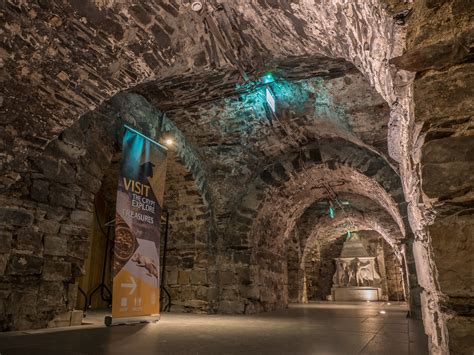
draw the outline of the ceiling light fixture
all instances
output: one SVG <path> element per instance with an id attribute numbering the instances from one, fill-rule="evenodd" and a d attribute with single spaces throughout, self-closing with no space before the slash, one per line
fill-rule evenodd
<path id="1" fill-rule="evenodd" d="M 269 107 L 272 111 L 274 114 L 276 111 L 276 104 L 275 97 L 271 91 L 271 90 L 267 85 L 266 90 L 266 101 Z"/>
<path id="2" fill-rule="evenodd" d="M 172 146 L 174 144 L 174 140 L 171 138 L 166 138 L 164 141 L 165 145 L 168 146 Z"/>
<path id="3" fill-rule="evenodd" d="M 198 1 L 193 1 L 191 5 L 191 9 L 196 12 L 198 12 L 202 10 L 203 6 L 202 2 Z"/>

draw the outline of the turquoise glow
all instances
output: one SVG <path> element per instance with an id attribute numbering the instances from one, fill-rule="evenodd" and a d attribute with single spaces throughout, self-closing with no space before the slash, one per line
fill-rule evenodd
<path id="1" fill-rule="evenodd" d="M 347 239 L 350 239 L 352 236 L 352 234 L 350 230 L 347 232 Z"/>
<path id="2" fill-rule="evenodd" d="M 335 216 L 335 212 L 333 207 L 329 207 L 329 216 L 332 220 Z"/>
<path id="3" fill-rule="evenodd" d="M 261 79 L 261 81 L 265 84 L 269 84 L 274 82 L 275 80 L 275 79 L 272 73 L 266 73 Z"/>
<path id="4" fill-rule="evenodd" d="M 248 81 L 242 84 L 236 84 L 236 90 L 240 93 L 238 102 L 243 106 L 246 113 L 242 112 L 242 116 L 246 116 L 248 118 L 240 121 L 248 122 L 254 119 L 262 121 L 267 119 L 268 111 L 270 107 L 267 100 L 267 87 L 273 95 L 277 113 L 282 114 L 289 112 L 295 115 L 301 115 L 309 120 L 314 119 L 321 119 L 326 120 L 338 125 L 347 125 L 345 108 L 335 103 L 333 98 L 323 78 L 315 78 L 290 81 L 273 73 L 267 73 L 254 81 Z M 235 99 L 225 100 L 224 110 L 231 116 L 235 116 Z M 241 116 L 240 112 L 237 115 Z"/>

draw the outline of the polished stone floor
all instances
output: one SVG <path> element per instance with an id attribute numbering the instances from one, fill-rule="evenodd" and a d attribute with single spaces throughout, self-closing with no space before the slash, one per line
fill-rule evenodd
<path id="1" fill-rule="evenodd" d="M 127 354 L 136 355 L 159 354 L 336 354 L 407 354 L 422 355 L 428 353 L 426 339 L 423 333 L 421 322 L 407 319 L 405 306 L 385 303 L 338 304 L 322 302 L 305 305 L 293 305 L 287 310 L 249 316 L 237 315 L 205 315 L 164 313 L 160 321 L 154 324 L 122 326 L 107 328 L 95 322 L 104 319 L 90 314 L 85 320 L 89 325 L 59 330 L 44 330 L 28 332 L 16 332 L 0 334 L 0 355 L 29 354 Z"/>

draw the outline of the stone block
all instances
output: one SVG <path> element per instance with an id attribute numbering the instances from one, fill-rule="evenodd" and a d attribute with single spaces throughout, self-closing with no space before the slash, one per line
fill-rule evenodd
<path id="1" fill-rule="evenodd" d="M 474 320 L 470 317 L 462 317 L 456 316 L 447 320 L 447 325 L 449 337 L 449 348 L 451 354 L 472 354 L 472 350 L 474 349 L 474 339 L 472 335 L 474 334 Z"/>
<path id="2" fill-rule="evenodd" d="M 68 161 L 73 162 L 77 162 L 78 159 L 86 153 L 85 149 L 77 146 L 66 143 L 58 139 L 55 143 L 56 151 L 58 154 L 58 156 L 64 156 Z"/>
<path id="3" fill-rule="evenodd" d="M 89 228 L 92 226 L 93 218 L 93 213 L 86 211 L 78 210 L 74 210 L 71 214 L 70 218 L 72 223 L 76 224 L 77 225 L 84 226 Z"/>
<path id="4" fill-rule="evenodd" d="M 72 275 L 74 278 L 77 277 L 84 276 L 86 271 L 85 270 L 85 266 L 84 268 L 83 262 L 73 262 L 71 265 L 71 269 Z"/>
<path id="5" fill-rule="evenodd" d="M 78 239 L 74 238 L 70 238 L 67 244 L 67 255 L 75 258 L 83 260 L 86 259 L 89 253 L 90 247 L 90 242 L 87 240 Z"/>
<path id="6" fill-rule="evenodd" d="M 29 292 L 13 291 L 10 296 L 9 300 L 11 301 L 6 304 L 10 305 L 6 308 L 6 313 L 9 314 L 15 315 L 15 317 L 19 317 L 21 315 L 34 315 L 36 312 L 36 304 L 38 295 L 33 292 Z"/>
<path id="7" fill-rule="evenodd" d="M 64 185 L 56 184 L 52 184 L 50 190 L 49 200 L 52 205 L 66 207 L 71 209 L 75 208 L 76 201 L 76 197 L 74 191 L 72 191 L 70 187 Z"/>
<path id="8" fill-rule="evenodd" d="M 35 254 L 41 254 L 43 250 L 43 243 L 42 239 L 43 239 L 42 233 L 35 231 L 31 229 L 20 229 L 17 233 L 15 248 L 19 250 L 27 250 L 35 252 Z"/>
<path id="9" fill-rule="evenodd" d="M 181 271 L 181 269 L 178 273 L 178 283 L 181 285 L 188 285 L 190 282 L 190 272 L 188 271 Z"/>
<path id="10" fill-rule="evenodd" d="M 251 263 L 250 262 L 251 257 L 250 252 L 246 251 L 244 252 L 234 252 L 233 254 L 233 258 L 236 263 L 247 264 Z"/>
<path id="11" fill-rule="evenodd" d="M 30 195 L 33 200 L 40 202 L 48 202 L 49 190 L 49 182 L 45 180 L 33 180 L 33 183 L 30 191 Z"/>
<path id="12" fill-rule="evenodd" d="M 62 327 L 66 327 L 70 326 L 71 322 L 71 312 L 64 312 L 55 316 L 55 318 L 48 323 L 47 327 L 49 328 Z"/>
<path id="13" fill-rule="evenodd" d="M 432 71 L 416 80 L 414 85 L 415 117 L 421 121 L 427 121 L 442 117 L 453 117 L 457 116 L 462 117 L 468 112 L 473 112 L 474 108 L 474 103 L 472 99 L 474 92 L 474 63 L 467 63 L 460 66 L 456 66 L 444 71 Z"/>
<path id="14" fill-rule="evenodd" d="M 200 286 L 196 288 L 196 298 L 202 300 L 206 300 L 208 299 L 208 295 L 209 287 L 204 286 Z"/>
<path id="15" fill-rule="evenodd" d="M 219 278 L 221 285 L 232 285 L 236 283 L 234 272 L 230 271 L 220 271 L 219 274 Z"/>
<path id="16" fill-rule="evenodd" d="M 40 232 L 48 234 L 57 234 L 59 231 L 60 225 L 57 221 L 45 219 L 38 222 L 38 228 Z"/>
<path id="17" fill-rule="evenodd" d="M 78 284 L 76 283 L 69 283 L 67 287 L 67 304 L 68 310 L 73 311 L 75 307 L 78 295 Z"/>
<path id="18" fill-rule="evenodd" d="M 191 283 L 194 285 L 202 285 L 207 283 L 207 275 L 206 270 L 192 270 L 190 274 Z"/>
<path id="19" fill-rule="evenodd" d="M 73 326 L 78 326 L 82 324 L 83 316 L 83 311 L 79 310 L 73 310 L 71 313 L 71 321 L 70 325 Z"/>
<path id="20" fill-rule="evenodd" d="M 45 155 L 43 155 L 38 163 L 39 168 L 41 169 L 45 177 L 50 180 L 55 181 L 61 183 L 70 183 L 74 182 L 76 174 L 74 168 L 63 159 L 58 159 L 53 157 L 49 157 Z"/>
<path id="21" fill-rule="evenodd" d="M 79 209 L 91 212 L 93 212 L 94 206 L 93 204 L 94 196 L 95 195 L 90 192 L 85 190 L 83 190 L 80 195 L 77 199 L 76 203 L 76 207 Z"/>
<path id="22" fill-rule="evenodd" d="M 33 214 L 28 211 L 23 209 L 15 208 L 3 207 L 5 208 L 0 208 L 0 223 L 5 225 L 22 226 L 28 226 L 32 224 L 34 219 Z"/>
<path id="23" fill-rule="evenodd" d="M 7 231 L 0 231 L 0 253 L 7 253 L 11 251 L 12 233 Z"/>
<path id="24" fill-rule="evenodd" d="M 41 274 L 43 263 L 43 258 L 35 255 L 23 254 L 17 253 L 13 253 L 10 257 L 7 270 L 7 274 L 12 275 L 37 275 Z"/>
<path id="25" fill-rule="evenodd" d="M 455 215 L 445 218 L 438 217 L 433 224 L 429 226 L 429 230 L 432 241 L 432 246 L 434 253 L 434 259 L 438 273 L 438 281 L 440 289 L 444 295 L 455 298 L 472 297 L 473 273 L 473 257 L 474 213 L 467 211 L 462 214 Z"/>
<path id="26" fill-rule="evenodd" d="M 90 174 L 82 168 L 80 168 L 78 172 L 77 177 L 78 178 L 77 183 L 85 190 L 89 192 L 94 194 L 100 189 L 102 182 L 97 178 Z"/>
<path id="27" fill-rule="evenodd" d="M 225 288 L 221 290 L 221 295 L 222 299 L 227 300 L 234 300 L 238 298 L 237 290 L 233 288 Z"/>
<path id="28" fill-rule="evenodd" d="M 4 300 L 0 298 L 0 331 L 3 331 L 2 323 L 1 319 L 2 320 L 6 319 L 6 308 Z"/>
<path id="29" fill-rule="evenodd" d="M 79 226 L 72 224 L 62 224 L 60 228 L 60 232 L 63 234 L 72 235 L 78 236 L 86 238 L 89 234 L 90 228 L 86 228 L 81 226 Z"/>
<path id="30" fill-rule="evenodd" d="M 5 273 L 7 266 L 9 258 L 9 254 L 5 254 L 4 253 L 0 254 L 0 276 L 6 275 L 5 274 Z"/>
<path id="31" fill-rule="evenodd" d="M 194 287 L 190 287 L 186 286 L 181 288 L 181 293 L 180 298 L 185 301 L 189 300 L 197 298 L 196 297 L 196 290 Z"/>
<path id="32" fill-rule="evenodd" d="M 474 137 L 450 137 L 429 142 L 423 147 L 422 154 L 422 173 L 424 177 L 430 177 L 422 179 L 422 187 L 424 192 L 430 197 L 444 197 L 462 194 L 469 190 L 474 183 L 474 175 L 471 167 L 474 161 Z"/>
<path id="33" fill-rule="evenodd" d="M 44 255 L 67 256 L 68 237 L 64 235 L 44 235 Z"/>
<path id="34" fill-rule="evenodd" d="M 168 270 L 167 272 L 167 276 L 165 280 L 168 285 L 174 285 L 178 283 L 178 270 L 176 269 L 172 269 L 174 270 Z"/>
<path id="35" fill-rule="evenodd" d="M 204 311 L 208 309 L 208 302 L 206 301 L 194 299 L 190 300 L 186 300 L 184 303 L 184 306 L 187 307 L 193 308 L 197 310 L 199 310 L 199 309 Z"/>
<path id="36" fill-rule="evenodd" d="M 73 125 L 67 129 L 62 132 L 60 138 L 65 143 L 79 147 L 83 146 L 84 140 L 84 134 L 80 126 L 78 121 L 77 123 Z"/>
<path id="37" fill-rule="evenodd" d="M 61 313 L 66 311 L 66 305 L 64 283 L 61 281 L 51 282 L 47 281 L 43 281 L 40 286 L 38 296 L 36 301 L 37 303 L 37 308 L 38 312 L 48 312 L 53 311 Z"/>
<path id="38" fill-rule="evenodd" d="M 231 314 L 235 313 L 242 314 L 244 313 L 244 304 L 243 302 L 235 301 L 221 301 L 219 304 L 218 310 L 220 313 Z"/>
<path id="39" fill-rule="evenodd" d="M 258 287 L 259 286 L 250 286 L 240 285 L 239 288 L 239 292 L 241 296 L 241 297 L 249 299 L 258 300 L 260 299 L 260 291 Z"/>
<path id="40" fill-rule="evenodd" d="M 71 263 L 67 262 L 46 259 L 44 262 L 42 277 L 45 281 L 66 281 L 71 280 L 72 276 L 71 269 Z"/>

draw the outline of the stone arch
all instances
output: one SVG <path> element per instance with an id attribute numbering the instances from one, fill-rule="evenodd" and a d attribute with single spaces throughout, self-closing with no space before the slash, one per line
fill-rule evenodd
<path id="1" fill-rule="evenodd" d="M 381 237 L 383 241 L 381 243 L 385 249 L 390 249 L 394 254 L 398 270 L 406 270 L 401 267 L 403 263 L 403 258 L 401 247 L 404 238 L 395 222 L 380 207 L 376 207 L 368 211 L 361 211 L 356 208 L 352 207 L 347 208 L 344 214 L 336 213 L 335 217 L 331 218 L 327 215 L 316 217 L 317 221 L 312 224 L 309 235 L 305 235 L 300 232 L 300 247 L 302 248 L 299 268 L 303 271 L 302 276 L 306 274 L 305 266 L 309 251 L 318 250 L 319 254 L 319 263 L 328 256 L 320 253 L 329 254 L 327 248 L 332 245 L 335 247 L 333 257 L 337 257 L 348 230 L 355 231 L 372 231 Z M 320 269 L 320 275 L 324 280 L 318 280 L 318 284 L 322 285 L 327 295 L 329 294 L 330 278 L 334 273 L 334 266 L 331 260 L 325 260 L 326 265 L 325 269 Z M 386 282 L 385 273 L 386 275 L 384 255 L 379 262 L 377 258 L 377 263 L 383 280 L 382 287 L 384 296 L 388 296 L 388 288 Z M 405 283 L 406 277 L 403 272 L 399 274 L 401 283 Z M 298 228 L 298 223 L 294 228 Z M 299 279 L 298 283 L 303 283 Z M 324 292 L 320 296 L 324 296 Z"/>
<path id="2" fill-rule="evenodd" d="M 394 252 L 399 263 L 403 262 L 400 245 L 404 238 L 393 219 L 384 211 L 370 200 L 366 198 L 362 205 L 369 203 L 374 206 L 367 210 L 354 205 L 346 206 L 345 211 L 337 210 L 333 218 L 328 215 L 327 206 L 321 211 L 321 201 L 317 201 L 306 210 L 297 221 L 293 230 L 290 235 L 293 245 L 289 246 L 288 253 L 288 291 L 291 296 L 290 301 L 295 302 L 307 301 L 308 296 L 304 287 L 306 274 L 305 265 L 308 253 L 317 250 L 319 257 L 316 262 L 321 263 L 321 248 L 334 242 L 336 249 L 339 253 L 347 231 L 372 230 L 382 237 L 386 245 Z M 327 287 L 331 283 L 327 279 L 328 275 L 332 278 L 333 270 L 332 260 L 326 262 L 325 270 L 319 269 L 325 271 L 326 280 L 317 281 Z M 352 197 L 349 201 L 354 201 L 355 198 L 362 199 L 361 195 Z M 341 236 L 340 240 L 337 244 L 335 240 Z M 347 199 L 346 195 L 339 197 Z M 324 249 L 324 255 L 328 251 Z"/>
<path id="3" fill-rule="evenodd" d="M 160 127 L 157 112 L 147 112 L 147 108 L 139 96 L 123 95 L 116 97 L 99 110 L 90 112 L 48 144 L 43 154 L 31 163 L 34 168 L 30 173 L 26 186 L 26 192 L 30 199 L 28 210 L 19 209 L 13 205 L 6 204 L 2 212 L 13 218 L 13 230 L 7 228 L 4 232 L 15 251 L 4 266 L 5 274 L 13 281 L 27 278 L 31 284 L 27 289 L 15 282 L 6 299 L 6 317 L 1 329 L 19 329 L 45 327 L 58 314 L 72 310 L 76 304 L 77 286 L 75 279 L 84 273 L 83 265 L 89 250 L 89 237 L 94 215 L 94 198 L 103 183 L 104 174 L 112 163 L 120 161 L 120 156 L 124 123 L 134 126 L 148 136 L 158 140 Z M 176 136 L 175 152 L 170 152 L 170 173 L 167 179 L 172 191 L 177 186 L 183 189 L 186 200 L 177 198 L 191 207 L 185 221 L 176 220 L 171 212 L 171 231 L 174 235 L 174 240 L 185 239 L 191 235 L 201 245 L 199 252 L 193 250 L 193 258 L 199 260 L 201 268 L 208 270 L 208 275 L 196 281 L 196 277 L 189 279 L 187 284 L 174 284 L 175 289 L 186 287 L 194 289 L 207 283 L 207 279 L 213 277 L 214 265 L 208 265 L 212 232 L 210 204 L 205 178 L 200 168 L 200 161 L 172 122 L 166 121 L 162 126 Z M 207 299 L 195 307 L 203 306 L 208 311 L 214 301 Z M 17 309 L 13 305 L 19 301 L 28 306 L 28 310 Z M 124 115 L 123 105 L 129 107 Z M 32 247 L 36 250 L 33 254 L 29 251 Z"/>
<path id="4" fill-rule="evenodd" d="M 295 175 L 303 175 L 305 169 L 310 169 L 314 166 L 327 167 L 329 171 L 334 171 L 342 167 L 365 176 L 367 180 L 373 180 L 376 186 L 380 187 L 380 194 L 386 196 L 382 198 L 389 209 L 389 213 L 396 222 L 404 235 L 407 227 L 404 222 L 407 218 L 403 200 L 403 193 L 400 180 L 395 170 L 381 157 L 375 153 L 368 151 L 357 145 L 339 138 L 320 138 L 317 144 L 307 146 L 298 154 L 291 154 L 280 159 L 280 161 L 259 172 L 259 174 L 249 186 L 245 194 L 238 203 L 233 215 L 233 220 L 230 224 L 229 232 L 238 234 L 233 236 L 233 241 L 239 241 L 244 238 L 265 197 L 264 190 L 273 187 L 277 189 Z"/>
<path id="5" fill-rule="evenodd" d="M 335 193 L 350 192 L 363 195 L 374 200 L 394 220 L 401 235 L 405 234 L 405 227 L 395 199 L 381 185 L 386 163 L 378 166 L 379 174 L 371 171 L 372 179 L 354 167 L 366 171 L 372 160 L 357 159 L 350 154 L 340 161 L 335 161 L 335 156 L 328 153 L 330 149 L 324 150 L 321 141 L 319 146 L 310 147 L 299 155 L 290 155 L 260 173 L 245 195 L 236 209 L 223 245 L 230 264 L 234 263 L 236 267 L 225 270 L 226 278 L 234 281 L 221 285 L 225 291 L 233 283 L 250 285 L 240 290 L 243 299 L 241 304 L 235 302 L 231 304 L 224 297 L 220 303 L 225 305 L 224 311 L 253 312 L 284 307 L 287 303 L 286 294 L 280 289 L 285 280 L 284 253 L 285 243 L 298 218 L 311 203 L 325 197 L 327 193 L 322 183 L 339 182 L 331 188 Z M 240 271 L 246 263 L 250 270 L 246 273 Z M 396 197 L 399 190 L 392 188 L 392 192 Z M 269 288 L 259 287 L 264 284 Z"/>

